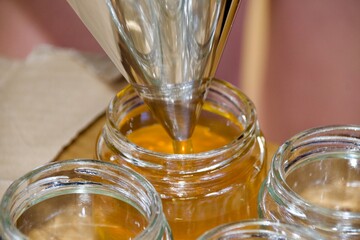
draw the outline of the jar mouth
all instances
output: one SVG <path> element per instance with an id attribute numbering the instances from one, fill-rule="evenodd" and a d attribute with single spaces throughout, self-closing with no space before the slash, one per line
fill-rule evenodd
<path id="1" fill-rule="evenodd" d="M 230 238 L 239 239 L 280 239 L 286 238 L 293 239 L 322 239 L 321 237 L 311 230 L 298 226 L 283 223 L 279 222 L 273 222 L 266 220 L 254 219 L 250 219 L 245 221 L 237 222 L 221 225 L 203 234 L 198 240 L 222 239 L 222 237 L 226 238 L 226 239 Z"/>
<path id="2" fill-rule="evenodd" d="M 183 154 L 166 153 L 153 151 L 139 146 L 128 140 L 127 137 L 118 130 L 117 125 L 119 118 L 117 115 L 119 110 L 119 101 L 122 99 L 126 99 L 120 104 L 125 105 L 137 99 L 137 104 L 140 105 L 144 102 L 138 97 L 133 88 L 129 85 L 119 92 L 115 98 L 111 102 L 106 112 L 107 118 L 105 129 L 107 136 L 108 134 L 113 141 L 109 144 L 115 145 L 115 148 L 127 149 L 128 151 L 132 151 L 142 155 L 152 156 L 171 161 L 198 161 L 202 159 L 218 156 L 227 152 L 231 149 L 244 147 L 257 130 L 259 131 L 255 108 L 251 100 L 247 96 L 230 84 L 222 80 L 216 79 L 212 79 L 209 85 L 208 91 L 212 92 L 219 95 L 228 101 L 234 101 L 233 105 L 242 115 L 236 120 L 239 120 L 244 128 L 240 135 L 226 145 L 209 151 Z M 208 94 L 204 101 L 208 101 Z M 121 142 L 121 146 L 117 145 Z"/>
<path id="3" fill-rule="evenodd" d="M 324 182 L 328 180 L 336 186 L 337 180 L 344 182 L 344 186 L 355 186 L 358 190 L 360 182 L 359 178 L 355 179 L 348 176 L 348 179 L 339 173 L 338 175 L 330 173 L 344 171 L 347 175 L 359 176 L 360 160 L 360 126 L 352 125 L 332 125 L 307 130 L 296 135 L 280 146 L 273 158 L 267 184 L 270 185 L 268 192 L 275 201 L 287 207 L 289 211 L 296 215 L 300 215 L 306 211 L 332 218 L 353 219 L 360 219 L 360 212 L 357 206 L 355 210 L 338 207 L 333 207 L 332 203 L 327 203 L 326 199 L 329 195 L 323 194 L 314 182 L 320 186 Z M 300 191 L 297 185 L 300 180 L 313 187 L 312 191 Z M 322 202 L 310 200 L 309 194 L 314 194 L 313 199 L 316 195 L 322 198 Z M 275 180 L 271 183 L 269 179 L 272 178 Z M 341 165 L 341 170 L 335 168 Z M 348 183 L 347 180 L 352 180 L 352 183 Z M 302 180 L 299 177 L 302 176 Z"/>
<path id="4" fill-rule="evenodd" d="M 155 228 L 161 226 L 163 220 L 161 198 L 151 184 L 143 177 L 129 168 L 118 166 L 114 164 L 96 160 L 88 159 L 75 159 L 46 164 L 26 174 L 12 183 L 5 193 L 0 204 L 0 209 L 2 213 L 0 217 L 1 230 L 13 239 L 29 239 L 17 228 L 16 223 L 22 214 L 36 204 L 58 196 L 62 196 L 70 194 L 95 194 L 109 197 L 123 201 L 128 200 L 127 204 L 132 205 L 141 214 L 147 219 L 147 224 L 144 228 L 135 238 L 140 240 Z"/>

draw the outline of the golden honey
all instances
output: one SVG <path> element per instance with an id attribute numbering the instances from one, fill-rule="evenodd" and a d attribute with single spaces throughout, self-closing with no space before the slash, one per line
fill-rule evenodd
<path id="1" fill-rule="evenodd" d="M 164 213 L 170 225 L 174 239 L 195 239 L 208 230 L 222 224 L 257 217 L 257 195 L 260 185 L 266 174 L 265 157 L 265 142 L 258 125 L 252 102 L 236 89 L 219 80 L 215 80 L 210 86 L 209 92 L 191 139 L 190 152 L 185 142 L 184 154 L 179 154 L 173 144 L 172 140 L 142 102 L 133 95 L 130 87 L 118 95 L 112 102 L 108 112 L 108 123 L 99 139 L 97 151 L 98 157 L 105 161 L 110 161 L 132 168 L 150 181 L 162 198 Z"/>
<path id="2" fill-rule="evenodd" d="M 259 186 L 259 182 L 253 186 L 246 186 L 249 170 L 253 168 L 253 162 L 250 157 L 260 154 L 255 152 L 247 159 L 242 159 L 243 163 L 226 172 L 227 176 L 223 178 L 227 181 L 228 186 L 239 184 L 245 184 L 240 188 L 228 189 L 229 193 L 213 192 L 211 196 L 206 196 L 206 191 L 200 186 L 199 190 L 192 193 L 193 197 L 188 199 L 184 198 L 167 198 L 163 199 L 163 204 L 165 209 L 171 209 L 174 215 L 168 220 L 175 237 L 179 239 L 186 239 L 190 235 L 197 235 L 207 230 L 210 226 L 216 226 L 224 222 L 230 222 L 236 220 L 256 217 L 256 198 L 251 199 L 251 196 L 244 196 L 243 190 L 256 193 Z M 205 104 L 204 107 L 205 114 L 201 116 L 191 139 L 193 149 L 192 153 L 198 153 L 205 152 L 220 148 L 228 144 L 241 134 L 243 130 L 242 126 L 231 120 L 235 117 L 227 116 L 221 116 L 221 111 L 210 106 L 209 104 Z M 160 124 L 156 123 L 145 126 L 141 126 L 141 121 L 137 120 L 139 116 L 124 120 L 129 124 L 132 123 L 135 130 L 128 134 L 127 138 L 138 146 L 157 152 L 168 153 L 174 153 L 172 140 Z M 128 128 L 125 123 L 122 127 Z M 188 182 L 192 177 L 188 176 Z M 240 206 L 234 207 L 237 203 Z"/>
<path id="3" fill-rule="evenodd" d="M 199 121 L 195 128 L 191 139 L 178 143 L 184 145 L 182 152 L 187 153 L 197 153 L 209 151 L 222 147 L 234 140 L 241 132 L 242 127 L 233 123 L 229 120 L 225 118 L 221 119 L 213 119 L 208 123 L 205 122 L 209 119 L 203 116 Z M 137 120 L 136 117 L 131 117 L 124 120 L 128 124 L 132 124 L 132 126 L 135 130 L 130 132 L 126 137 L 135 144 L 146 149 L 156 152 L 172 154 L 175 153 L 173 141 L 161 125 L 155 122 L 150 125 L 141 126 L 141 121 Z M 190 146 L 186 146 L 190 142 L 191 150 L 186 150 Z M 205 105 L 203 109 L 207 109 L 207 105 Z M 121 126 L 127 128 L 129 126 Z"/>

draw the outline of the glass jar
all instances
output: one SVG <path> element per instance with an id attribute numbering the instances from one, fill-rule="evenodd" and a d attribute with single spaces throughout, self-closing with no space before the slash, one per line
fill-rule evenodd
<path id="1" fill-rule="evenodd" d="M 129 169 L 101 161 L 89 160 L 69 160 L 48 164 L 32 171 L 15 181 L 6 191 L 1 202 L 0 227 L 0 239 L 4 240 L 41 239 L 90 239 L 94 240 L 107 239 L 172 239 L 170 230 L 162 211 L 161 199 L 151 184 L 140 175 Z"/>
<path id="2" fill-rule="evenodd" d="M 97 157 L 105 161 L 110 161 L 122 165 L 128 166 L 147 178 L 154 186 L 161 196 L 165 214 L 173 233 L 175 239 L 195 239 L 204 232 L 220 224 L 257 217 L 257 197 L 260 186 L 266 174 L 266 150 L 264 138 L 260 130 L 255 109 L 251 101 L 242 93 L 231 85 L 223 81 L 214 79 L 210 84 L 202 110 L 192 138 L 194 153 L 186 154 L 175 154 L 171 152 L 172 147 L 171 140 L 153 117 L 144 103 L 137 95 L 133 88 L 129 86 L 119 92 L 110 104 L 107 113 L 107 121 L 99 138 L 97 150 Z"/>
<path id="3" fill-rule="evenodd" d="M 293 224 L 305 225 L 310 228 L 314 228 L 328 239 L 360 239 L 360 126 L 326 126 L 305 131 L 293 137 L 282 145 L 274 156 L 269 174 L 259 194 L 259 212 L 261 217 Z"/>
<path id="4" fill-rule="evenodd" d="M 306 240 L 322 240 L 323 238 L 311 229 L 305 228 L 297 225 L 293 225 L 285 224 L 277 222 L 273 222 L 265 220 L 259 220 L 255 219 L 246 221 L 232 223 L 219 226 L 203 234 L 198 240 L 227 240 L 225 239 L 233 240 L 250 239 L 248 240 L 259 239 L 268 239 L 273 240 L 277 239 Z"/>

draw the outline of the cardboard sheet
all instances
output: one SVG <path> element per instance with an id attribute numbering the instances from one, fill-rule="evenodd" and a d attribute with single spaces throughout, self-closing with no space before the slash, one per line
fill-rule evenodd
<path id="1" fill-rule="evenodd" d="M 113 80 L 120 78 L 117 70 L 108 58 L 81 54 L 72 50 L 58 49 L 48 46 L 43 46 L 35 50 L 23 61 L 16 61 L 0 58 L 0 197 L 10 183 L 24 174 L 41 165 L 53 160 L 65 146 L 69 144 L 73 139 L 95 119 L 104 112 L 110 100 L 116 93 L 117 89 L 113 87 Z"/>

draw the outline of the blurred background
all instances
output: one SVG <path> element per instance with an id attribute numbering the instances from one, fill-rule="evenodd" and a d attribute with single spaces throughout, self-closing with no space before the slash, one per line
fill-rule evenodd
<path id="1" fill-rule="evenodd" d="M 257 108 L 261 127 L 268 140 L 279 144 L 302 130 L 323 125 L 338 124 L 360 124 L 360 0 L 301 0 L 243 0 L 240 7 L 220 63 L 216 76 L 236 85 L 253 100 Z M 32 0 L 31 2 L 22 0 L 0 0 L 0 57 L 15 59 L 23 59 L 37 46 L 46 44 L 88 52 L 104 53 L 65 0 Z"/>

